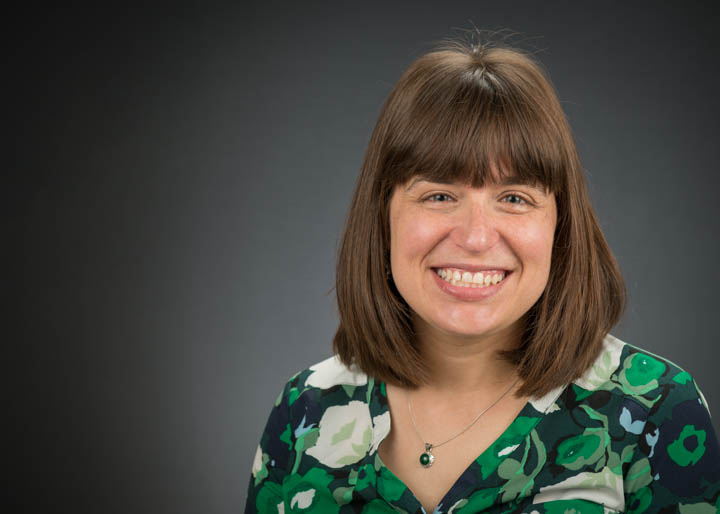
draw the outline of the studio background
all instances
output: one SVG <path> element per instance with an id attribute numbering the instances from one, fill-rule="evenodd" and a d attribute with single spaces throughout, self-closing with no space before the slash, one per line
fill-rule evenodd
<path id="1" fill-rule="evenodd" d="M 463 33 L 456 29 L 510 29 L 521 34 L 511 41 L 533 52 L 548 71 L 572 125 L 598 217 L 627 281 L 630 304 L 615 336 L 668 358 L 692 373 L 707 397 L 720 431 L 720 348 L 715 324 L 719 313 L 720 211 L 717 149 L 720 132 L 718 10 L 712 2 L 587 3 L 567 2 L 248 2 L 159 9 L 107 8 L 30 11 L 10 15 L 8 96 L 11 156 L 4 203 L 8 225 L 9 358 L 9 449 L 18 456 L 6 489 L 17 512 L 242 513 L 254 450 L 275 398 L 290 375 L 329 356 L 337 318 L 332 288 L 338 239 L 366 145 L 384 99 L 409 63 L 439 39 Z"/>

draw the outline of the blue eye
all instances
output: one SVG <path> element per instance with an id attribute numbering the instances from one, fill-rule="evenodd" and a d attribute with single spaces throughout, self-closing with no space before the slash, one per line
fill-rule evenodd
<path id="1" fill-rule="evenodd" d="M 452 199 L 449 195 L 442 193 L 437 193 L 431 195 L 426 198 L 426 201 L 436 202 L 443 203 L 448 201 Z"/>
<path id="2" fill-rule="evenodd" d="M 520 204 L 527 203 L 527 201 L 523 198 L 518 195 L 513 194 L 509 194 L 503 198 L 503 201 L 513 204 Z"/>

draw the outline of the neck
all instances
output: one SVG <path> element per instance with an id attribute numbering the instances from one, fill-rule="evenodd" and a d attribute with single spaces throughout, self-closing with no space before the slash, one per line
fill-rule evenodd
<path id="1" fill-rule="evenodd" d="M 429 370 L 429 382 L 421 389 L 430 389 L 440 392 L 472 392 L 481 390 L 488 391 L 506 387 L 517 378 L 517 366 L 500 358 L 499 351 L 512 349 L 519 343 L 520 337 L 518 327 L 511 327 L 505 331 L 479 338 L 475 337 L 464 337 L 441 333 L 419 320 L 415 320 L 416 333 L 420 350 Z"/>

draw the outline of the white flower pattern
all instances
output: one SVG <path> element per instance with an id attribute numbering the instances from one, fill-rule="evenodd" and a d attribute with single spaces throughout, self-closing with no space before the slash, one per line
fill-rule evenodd
<path id="1" fill-rule="evenodd" d="M 348 368 L 340 362 L 336 355 L 308 368 L 314 373 L 311 373 L 306 382 L 306 386 L 311 387 L 316 387 L 322 389 L 328 389 L 337 385 L 350 385 L 361 386 L 367 384 L 367 376 L 356 368 L 352 367 Z"/>
<path id="2" fill-rule="evenodd" d="M 339 468 L 357 462 L 365 457 L 371 445 L 373 431 L 369 408 L 366 403 L 359 401 L 351 401 L 346 405 L 338 405 L 332 406 L 325 410 L 319 423 L 319 435 L 316 444 L 305 453 L 312 456 L 322 464 L 331 468 Z"/>
<path id="3" fill-rule="evenodd" d="M 592 366 L 579 378 L 574 383 L 583 388 L 589 391 L 597 390 L 607 383 L 613 373 L 619 366 L 624 343 L 613 336 L 607 335 L 603 342 L 603 349 L 600 355 Z"/>
<path id="4" fill-rule="evenodd" d="M 609 467 L 605 467 L 597 473 L 582 472 L 561 482 L 539 488 L 540 492 L 535 495 L 533 499 L 534 504 L 570 499 L 582 499 L 614 509 L 621 512 L 625 510 L 625 503 L 622 477 L 615 474 Z"/>
<path id="5" fill-rule="evenodd" d="M 380 444 L 390 432 L 391 425 L 390 412 L 388 411 L 380 415 L 373 418 L 373 434 L 371 447 L 369 452 L 370 456 L 376 452 Z"/>
<path id="6" fill-rule="evenodd" d="M 255 456 L 253 462 L 252 469 L 252 473 L 253 477 L 256 477 L 258 472 L 262 469 L 262 448 L 258 445 Z"/>

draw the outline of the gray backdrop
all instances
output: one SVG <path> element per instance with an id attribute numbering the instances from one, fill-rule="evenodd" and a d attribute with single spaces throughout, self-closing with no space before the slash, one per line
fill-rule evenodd
<path id="1" fill-rule="evenodd" d="M 25 12 L 9 15 L 8 75 L 11 139 L 10 179 L 3 191 L 9 242 L 10 348 L 10 447 L 20 454 L 8 489 L 18 512 L 191 513 L 242 512 L 252 457 L 271 406 L 288 376 L 330 355 L 336 317 L 332 288 L 336 245 L 357 172 L 381 103 L 406 66 L 434 41 L 472 27 L 516 30 L 549 71 L 575 132 L 597 213 L 629 285 L 629 308 L 615 335 L 676 362 L 694 375 L 720 422 L 720 381 L 717 334 L 720 201 L 718 197 L 718 13 L 712 2 L 603 3 L 486 1 L 416 2 L 265 2 L 159 9 L 105 8 Z"/>

